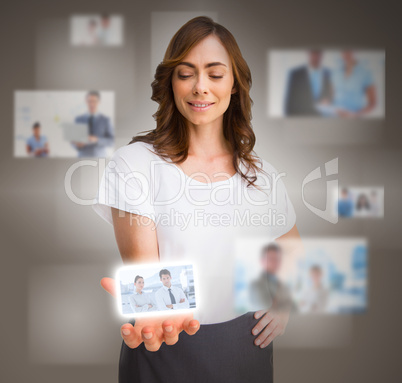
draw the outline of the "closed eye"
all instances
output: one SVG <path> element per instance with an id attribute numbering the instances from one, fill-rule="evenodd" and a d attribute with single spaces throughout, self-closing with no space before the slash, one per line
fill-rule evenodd
<path id="1" fill-rule="evenodd" d="M 192 77 L 192 75 L 184 75 L 178 74 L 178 76 L 180 79 L 184 79 Z M 222 76 L 216 76 L 210 75 L 210 78 L 216 79 L 220 79 L 224 77 Z"/>

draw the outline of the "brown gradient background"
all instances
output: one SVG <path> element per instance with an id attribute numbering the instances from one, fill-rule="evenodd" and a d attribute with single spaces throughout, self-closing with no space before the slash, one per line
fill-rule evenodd
<path id="1" fill-rule="evenodd" d="M 353 326 L 346 345 L 336 346 L 275 348 L 275 382 L 400 382 L 402 378 L 400 355 L 400 299 L 402 258 L 401 211 L 401 161 L 402 157 L 401 100 L 402 36 L 397 1 L 385 1 L 245 1 L 155 1 L 148 5 L 137 1 L 115 1 L 113 8 L 108 1 L 72 1 L 67 2 L 14 0 L 2 5 L 0 28 L 1 53 L 0 94 L 2 136 L 0 140 L 1 254 L 1 331 L 0 382 L 116 382 L 120 343 L 119 326 L 123 323 L 114 313 L 114 302 L 98 286 L 100 277 L 110 274 L 120 261 L 111 226 L 102 221 L 89 206 L 74 205 L 64 194 L 64 174 L 75 159 L 30 160 L 13 158 L 13 90 L 78 90 L 94 88 L 116 91 L 116 147 L 126 144 L 134 134 L 154 127 L 152 116 L 156 106 L 150 101 L 151 11 L 217 11 L 219 21 L 234 34 L 253 74 L 253 123 L 257 138 L 256 152 L 280 170 L 288 173 L 285 183 L 296 210 L 298 227 L 303 236 L 352 237 L 367 237 L 370 245 L 369 313 L 349 318 Z M 267 54 L 269 49 L 292 48 L 298 49 L 313 45 L 332 48 L 386 49 L 386 121 L 369 121 L 365 122 L 294 120 L 290 121 L 270 120 L 267 116 Z M 385 185 L 385 218 L 381 220 L 352 220 L 332 225 L 313 215 L 303 204 L 301 198 L 301 182 L 309 172 L 335 157 L 339 158 L 339 185 Z M 124 14 L 126 43 L 124 48 L 87 49 L 59 45 L 68 28 L 68 18 L 71 13 L 94 13 L 103 11 Z M 79 196 L 91 198 L 97 190 L 97 168 L 87 168 L 73 175 L 73 188 Z M 307 199 L 316 206 L 323 206 L 325 196 L 325 179 L 307 187 Z M 334 326 L 323 326 L 336 337 L 340 321 L 334 320 Z M 314 326 L 304 328 L 313 338 L 317 336 Z"/>

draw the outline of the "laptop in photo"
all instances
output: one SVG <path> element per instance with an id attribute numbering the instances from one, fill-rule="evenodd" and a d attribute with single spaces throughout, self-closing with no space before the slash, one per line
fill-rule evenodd
<path id="1" fill-rule="evenodd" d="M 62 123 L 63 133 L 64 138 L 65 140 L 70 142 L 74 141 L 77 142 L 88 142 L 88 124 L 76 123 Z"/>

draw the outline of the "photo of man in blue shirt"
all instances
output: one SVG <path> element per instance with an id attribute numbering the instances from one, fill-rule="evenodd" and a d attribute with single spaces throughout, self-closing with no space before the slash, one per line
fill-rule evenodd
<path id="1" fill-rule="evenodd" d="M 88 112 L 75 118 L 75 123 L 83 123 L 88 125 L 88 142 L 72 142 L 78 153 L 78 157 L 107 157 L 106 148 L 114 145 L 114 133 L 110 118 L 99 112 L 100 94 L 98 91 L 90 91 L 86 97 Z"/>

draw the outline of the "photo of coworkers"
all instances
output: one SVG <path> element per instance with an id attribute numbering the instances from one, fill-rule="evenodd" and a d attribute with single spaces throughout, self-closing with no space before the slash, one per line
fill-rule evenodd
<path id="1" fill-rule="evenodd" d="M 125 266 L 118 270 L 116 278 L 118 289 L 117 293 L 118 299 L 118 308 L 120 313 L 125 316 L 134 316 L 138 314 L 142 314 L 192 309 L 196 307 L 196 302 L 194 282 L 194 274 L 192 265 L 169 265 L 153 264 L 147 266 L 143 265 Z"/>
<path id="2" fill-rule="evenodd" d="M 14 147 L 14 157 L 23 157 L 40 158 L 47 157 L 106 157 L 112 153 L 114 144 L 114 92 L 92 90 L 90 91 L 15 91 Z"/>
<path id="3" fill-rule="evenodd" d="M 339 187 L 337 209 L 339 219 L 340 218 L 380 218 L 384 217 L 384 187 Z"/>
<path id="4" fill-rule="evenodd" d="M 236 260 L 235 308 L 239 312 L 250 311 L 264 309 L 286 310 L 295 313 L 319 313 L 336 314 L 365 312 L 367 304 L 367 245 L 365 239 L 308 239 L 303 241 L 304 251 L 290 253 L 286 251 L 287 246 L 276 242 L 269 242 L 265 244 L 262 240 L 238 242 L 238 252 Z M 248 255 L 249 260 L 240 252 L 249 247 Z"/>
<path id="5" fill-rule="evenodd" d="M 119 15 L 101 14 L 96 14 L 92 15 L 73 15 L 70 19 L 70 41 L 73 46 L 119 46 L 123 45 L 123 17 Z"/>
<path id="6" fill-rule="evenodd" d="M 333 50 L 327 49 L 307 49 L 305 50 L 276 50 L 269 52 L 269 103 L 268 108 L 270 117 L 326 117 L 349 118 L 385 118 L 385 51 L 375 50 L 368 51 L 364 50 L 346 49 Z"/>

